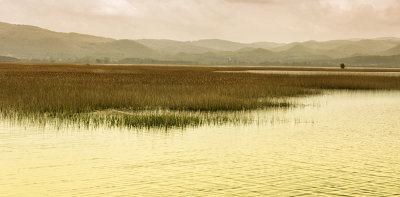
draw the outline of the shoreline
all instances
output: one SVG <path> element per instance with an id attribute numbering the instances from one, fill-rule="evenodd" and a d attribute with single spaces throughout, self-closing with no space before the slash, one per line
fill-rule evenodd
<path id="1" fill-rule="evenodd" d="M 400 72 L 400 67 L 368 67 L 348 66 L 344 69 L 340 69 L 339 64 L 337 67 L 329 66 L 270 66 L 248 65 L 241 65 L 237 66 L 233 65 L 188 65 L 166 64 L 104 64 L 70 63 L 47 63 L 17 62 L 7 63 L 9 62 L 0 62 L 0 67 L 9 65 L 32 66 L 83 66 L 106 67 L 161 67 L 194 68 L 208 68 L 223 69 L 227 68 L 236 69 L 244 69 L 267 70 L 282 70 L 305 71 L 336 71 L 338 70 L 346 72 L 347 71 L 370 72 Z"/>

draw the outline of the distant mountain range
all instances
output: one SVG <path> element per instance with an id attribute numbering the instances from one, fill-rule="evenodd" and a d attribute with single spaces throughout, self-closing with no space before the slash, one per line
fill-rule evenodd
<path id="1" fill-rule="evenodd" d="M 60 62 L 101 63 L 155 63 L 178 64 L 206 64 L 229 65 L 309 65 L 332 66 L 340 62 L 348 63 L 357 66 L 400 66 L 400 39 L 390 37 L 371 39 L 336 40 L 320 42 L 314 41 L 287 43 L 262 42 L 250 43 L 243 43 L 214 39 L 191 41 L 158 40 L 154 39 L 128 40 L 120 40 L 74 33 L 60 33 L 32 26 L 0 23 L 0 62 L 29 61 Z"/>

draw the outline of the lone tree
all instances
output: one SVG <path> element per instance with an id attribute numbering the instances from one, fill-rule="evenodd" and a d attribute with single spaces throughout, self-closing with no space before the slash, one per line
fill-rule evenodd
<path id="1" fill-rule="evenodd" d="M 345 69 L 345 67 L 346 67 L 344 63 L 341 63 L 340 66 L 341 69 Z"/>

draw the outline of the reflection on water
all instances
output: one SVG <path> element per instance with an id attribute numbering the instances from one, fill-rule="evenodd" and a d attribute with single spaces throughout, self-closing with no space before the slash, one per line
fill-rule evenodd
<path id="1" fill-rule="evenodd" d="M 214 126 L 166 131 L 130 131 L 118 129 L 76 129 L 52 130 L 48 128 L 35 129 L 12 126 L 7 122 L 0 123 L 0 196 L 247 196 L 341 195 L 352 196 L 400 196 L 400 92 L 338 92 L 299 100 L 305 106 L 288 110 L 262 111 L 251 112 L 256 121 L 252 124 L 240 126 Z"/>
<path id="2" fill-rule="evenodd" d="M 294 71 L 274 70 L 248 70 L 246 71 L 221 71 L 224 72 L 235 72 L 246 73 L 267 74 L 279 74 L 300 75 L 354 75 L 373 76 L 400 76 L 400 72 L 369 72 L 361 71 L 359 72 L 342 70 L 340 71 Z"/>

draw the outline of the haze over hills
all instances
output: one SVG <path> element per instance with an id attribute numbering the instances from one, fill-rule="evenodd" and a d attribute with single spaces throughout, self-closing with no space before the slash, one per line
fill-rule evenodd
<path id="1" fill-rule="evenodd" d="M 400 44 L 398 45 L 397 45 L 394 47 L 387 50 L 382 53 L 382 55 L 396 55 L 400 54 Z"/>
<path id="2" fill-rule="evenodd" d="M 142 39 L 140 40 L 136 40 L 137 42 L 142 44 L 148 47 L 153 49 L 170 53 L 180 53 L 184 52 L 189 53 L 201 53 L 212 52 L 216 52 L 219 50 L 211 48 L 200 46 L 195 45 L 190 42 L 185 42 L 170 40 L 164 40 L 146 39 Z"/>
<path id="3" fill-rule="evenodd" d="M 32 26 L 22 25 L 15 25 L 4 23 L 0 23 L 0 54 L 6 56 L 11 56 L 16 58 L 31 59 L 39 58 L 40 59 L 45 58 L 62 59 L 62 60 L 88 57 L 101 58 L 105 57 L 122 58 L 130 57 L 134 56 L 139 57 L 153 57 L 157 55 L 157 52 L 143 45 L 131 40 L 115 40 L 113 39 L 73 33 L 59 33 Z"/>
<path id="4" fill-rule="evenodd" d="M 207 40 L 202 40 L 194 41 L 190 42 L 192 45 L 204 47 L 213 49 L 221 51 L 234 51 L 239 50 L 245 48 L 255 48 L 272 49 L 281 46 L 285 45 L 285 44 L 269 42 L 265 42 L 247 43 L 241 43 L 223 40 L 217 39 L 205 39 Z"/>
<path id="5" fill-rule="evenodd" d="M 179 41 L 167 40 L 147 39 L 135 40 L 142 44 L 151 48 L 171 53 L 200 53 L 224 51 L 236 51 L 245 48 L 255 48 L 272 49 L 286 45 L 281 43 L 266 42 L 248 43 L 241 43 L 223 40 L 215 39 L 210 39 L 194 41 Z"/>
<path id="6" fill-rule="evenodd" d="M 18 62 L 19 60 L 20 59 L 5 56 L 0 56 L 0 62 Z"/>
<path id="7" fill-rule="evenodd" d="M 248 65 L 307 65 L 326 66 L 335 65 L 339 62 L 346 62 L 360 66 L 400 66 L 398 55 L 400 55 L 400 39 L 393 37 L 369 39 L 336 40 L 320 42 L 314 41 L 287 43 L 260 42 L 254 43 L 241 43 L 216 39 L 212 39 L 193 41 L 182 41 L 149 39 L 133 40 L 121 40 L 74 33 L 59 33 L 37 27 L 25 25 L 16 25 L 5 23 L 0 23 L 0 61 L 38 61 L 72 62 L 89 63 L 153 63 L 190 64 Z"/>

